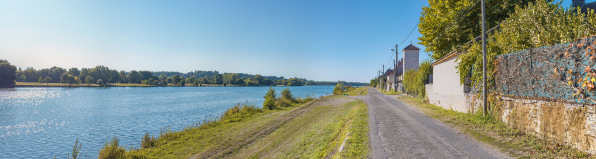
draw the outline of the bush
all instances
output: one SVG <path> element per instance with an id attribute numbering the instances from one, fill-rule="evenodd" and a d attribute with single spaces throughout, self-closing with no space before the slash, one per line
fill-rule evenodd
<path id="1" fill-rule="evenodd" d="M 114 136 L 112 140 L 108 143 L 107 141 L 104 146 L 101 150 L 100 150 L 98 158 L 101 159 L 113 159 L 124 158 L 125 149 L 121 147 L 118 145 L 119 139 Z"/>
<path id="2" fill-rule="evenodd" d="M 282 98 L 280 98 L 276 100 L 275 103 L 276 106 L 281 108 L 289 106 L 291 103 L 292 102 L 288 99 Z"/>
<path id="3" fill-rule="evenodd" d="M 293 101 L 293 97 L 290 90 L 289 91 L 289 87 L 288 87 L 281 91 L 282 98 L 288 100 Z"/>
<path id="4" fill-rule="evenodd" d="M 146 133 L 142 141 L 141 146 L 142 148 L 146 148 L 153 147 L 157 145 L 157 142 L 158 140 L 152 136 L 149 135 L 149 133 Z"/>
<path id="5" fill-rule="evenodd" d="M 263 107 L 264 109 L 273 110 L 275 107 L 275 102 L 274 98 L 267 96 L 265 98 L 264 104 L 263 102 Z"/>
<path id="6" fill-rule="evenodd" d="M 250 105 L 246 103 L 242 104 L 238 103 L 236 106 L 229 108 L 221 116 L 220 121 L 224 121 L 239 117 L 245 115 L 251 115 L 255 113 L 259 113 L 262 112 L 262 109 L 260 109 L 254 106 L 255 105 Z"/>
<path id="7" fill-rule="evenodd" d="M 403 82 L 405 88 L 407 92 L 416 95 L 420 96 L 418 97 L 426 98 L 425 85 L 425 81 L 428 80 L 429 76 L 433 72 L 431 64 L 432 64 L 431 60 L 426 59 L 428 60 L 425 60 L 421 63 L 419 68 L 415 70 L 410 70 L 406 71 Z"/>
<path id="8" fill-rule="evenodd" d="M 180 83 L 180 86 L 185 86 L 186 82 L 183 80 L 182 80 L 178 83 Z"/>
<path id="9" fill-rule="evenodd" d="M 338 83 L 337 83 L 333 90 L 333 94 L 336 95 L 341 95 L 345 90 L 344 86 L 342 85 L 344 84 Z"/>
<path id="10" fill-rule="evenodd" d="M 101 87 L 105 87 L 105 83 L 102 79 L 98 79 L 97 82 L 97 84 Z"/>

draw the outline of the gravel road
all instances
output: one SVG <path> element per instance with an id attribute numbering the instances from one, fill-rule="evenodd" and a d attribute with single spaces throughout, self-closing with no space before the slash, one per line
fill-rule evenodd
<path id="1" fill-rule="evenodd" d="M 370 137 L 373 153 L 373 158 L 385 159 L 386 158 L 480 158 L 484 159 L 495 158 L 512 158 L 495 149 L 491 148 L 485 144 L 481 143 L 451 127 L 430 117 L 426 116 L 423 112 L 400 101 L 394 96 L 388 96 L 381 93 L 373 88 L 369 88 L 367 96 L 352 96 L 349 98 L 359 99 L 366 103 L 369 108 Z"/>

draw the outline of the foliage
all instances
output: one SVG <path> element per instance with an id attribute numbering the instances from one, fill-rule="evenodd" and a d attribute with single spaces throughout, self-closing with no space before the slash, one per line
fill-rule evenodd
<path id="1" fill-rule="evenodd" d="M 377 86 L 379 83 L 379 78 L 377 77 L 375 78 L 370 80 L 370 85 L 373 87 L 377 87 Z"/>
<path id="2" fill-rule="evenodd" d="M 302 86 L 303 84 L 301 80 L 296 77 L 294 78 L 292 78 L 288 80 L 288 84 L 286 85 L 291 86 Z"/>
<path id="3" fill-rule="evenodd" d="M 344 85 L 340 83 L 337 83 L 334 88 L 333 90 L 333 94 L 336 95 L 341 95 L 345 90 Z"/>
<path id="4" fill-rule="evenodd" d="M 78 137 L 75 142 L 75 145 L 73 146 L 72 159 L 77 159 L 80 154 L 81 146 L 82 148 L 82 143 L 79 143 Z M 70 159 L 70 155 L 68 158 Z"/>
<path id="5" fill-rule="evenodd" d="M 157 142 L 158 140 L 152 136 L 149 135 L 149 133 L 146 133 L 143 138 L 141 145 L 141 148 L 148 148 L 153 147 L 157 145 Z"/>
<path id="6" fill-rule="evenodd" d="M 44 83 L 48 84 L 53 80 L 48 76 L 46 76 L 43 82 L 46 82 Z"/>
<path id="7" fill-rule="evenodd" d="M 425 46 L 425 52 L 432 53 L 431 58 L 435 60 L 440 58 L 476 37 L 482 31 L 481 20 L 481 6 L 479 0 L 454 0 L 450 1 L 438 0 L 429 0 L 429 7 L 422 6 L 422 15 L 420 18 L 419 31 L 422 35 L 419 39 L 421 44 Z M 533 0 L 486 0 L 485 4 L 486 8 L 486 14 L 487 28 L 491 28 L 509 16 L 514 10 L 516 6 L 524 6 Z"/>
<path id="8" fill-rule="evenodd" d="M 263 109 L 271 110 L 275 109 L 275 99 L 270 96 L 265 96 L 265 100 L 263 104 Z"/>
<path id="9" fill-rule="evenodd" d="M 185 84 L 185 80 L 181 80 L 180 82 L 180 86 L 185 86 L 186 82 Z"/>
<path id="10" fill-rule="evenodd" d="M 43 78 L 41 77 L 39 77 L 38 80 L 39 83 L 43 83 Z"/>
<path id="11" fill-rule="evenodd" d="M 98 79 L 97 82 L 97 84 L 101 87 L 105 87 L 105 83 L 102 79 Z"/>
<path id="12" fill-rule="evenodd" d="M 433 73 L 433 67 L 431 66 L 432 62 L 430 59 L 426 59 L 428 60 L 423 60 L 418 69 L 414 70 L 408 70 L 404 76 L 404 78 L 403 83 L 407 92 L 410 93 L 417 95 L 423 98 L 426 98 L 425 85 L 425 84 L 429 77 L 429 75 Z"/>
<path id="13" fill-rule="evenodd" d="M 270 88 L 264 97 L 265 98 L 270 97 L 274 99 L 276 98 L 276 94 L 275 89 L 272 88 L 274 87 L 270 87 Z"/>
<path id="14" fill-rule="evenodd" d="M 289 87 L 285 87 L 287 88 L 283 89 L 281 93 L 282 99 L 287 99 L 285 100 L 293 101 L 294 98 L 290 90 L 289 91 Z"/>
<path id="15" fill-rule="evenodd" d="M 544 0 L 538 0 L 534 3 L 529 3 L 526 8 L 516 7 L 515 12 L 511 14 L 507 20 L 500 23 L 500 30 L 495 32 L 487 38 L 487 73 L 487 82 L 489 89 L 494 83 L 494 77 L 493 72 L 495 67 L 493 59 L 499 55 L 518 51 L 561 43 L 568 43 L 580 38 L 595 34 L 596 18 L 593 11 L 589 11 L 587 15 L 581 13 L 579 8 L 573 9 L 565 9 L 559 3 L 555 3 Z M 467 53 L 463 54 L 458 57 L 459 64 L 457 68 L 460 73 L 460 82 L 464 83 L 469 73 L 471 73 L 470 83 L 473 87 L 482 82 L 482 43 L 476 42 L 467 47 Z"/>
<path id="16" fill-rule="evenodd" d="M 199 82 L 197 81 L 195 81 L 191 84 L 194 86 L 199 86 Z"/>
<path id="17" fill-rule="evenodd" d="M 98 158 L 101 159 L 115 159 L 124 158 L 125 149 L 124 148 L 119 146 L 119 140 L 118 138 L 114 136 L 112 140 L 108 143 L 109 142 L 106 142 L 101 150 L 100 150 Z"/>
<path id="18" fill-rule="evenodd" d="M 171 77 L 171 83 L 175 84 L 175 85 L 179 83 L 181 80 L 182 82 L 182 77 L 179 75 L 175 75 Z"/>

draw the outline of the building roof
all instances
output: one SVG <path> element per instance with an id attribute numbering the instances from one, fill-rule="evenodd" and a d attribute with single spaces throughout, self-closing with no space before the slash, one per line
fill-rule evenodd
<path id="1" fill-rule="evenodd" d="M 411 44 L 407 46 L 402 50 L 421 50 L 419 48 Z"/>
<path id="2" fill-rule="evenodd" d="M 450 59 L 453 57 L 456 57 L 467 51 L 467 48 L 463 48 L 463 50 L 460 46 L 460 48 L 453 51 L 439 59 L 432 63 L 431 66 L 434 66 Z M 462 46 L 467 46 L 474 43 L 474 42 L 481 41 L 482 39 L 482 35 L 478 36 L 464 45 Z M 489 34 L 496 32 L 495 31 L 500 29 L 500 25 L 498 25 L 492 28 L 487 31 L 487 39 Z M 504 20 L 503 22 L 505 22 Z"/>

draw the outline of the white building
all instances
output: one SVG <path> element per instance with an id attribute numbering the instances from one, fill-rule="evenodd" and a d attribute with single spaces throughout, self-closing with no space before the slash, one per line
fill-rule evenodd
<path id="1" fill-rule="evenodd" d="M 397 70 L 395 72 L 391 69 L 389 69 L 384 73 L 382 77 L 385 77 L 387 80 L 383 88 L 385 91 L 389 91 L 395 89 L 399 90 L 400 91 L 406 91 L 403 89 L 403 85 L 401 82 L 403 79 L 403 73 L 409 70 L 416 69 L 420 68 L 419 67 L 419 48 L 411 44 L 407 46 L 402 50 L 402 59 L 398 61 L 397 67 L 393 70 Z M 395 77 L 397 77 L 397 80 L 395 80 Z M 394 82 L 397 81 L 397 84 Z"/>

